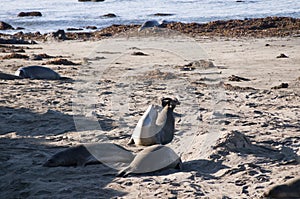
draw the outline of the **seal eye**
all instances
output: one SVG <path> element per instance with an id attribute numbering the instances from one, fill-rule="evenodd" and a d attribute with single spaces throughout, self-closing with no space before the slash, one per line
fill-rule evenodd
<path id="1" fill-rule="evenodd" d="M 26 73 L 23 69 L 19 71 L 19 76 L 23 78 L 27 78 Z"/>

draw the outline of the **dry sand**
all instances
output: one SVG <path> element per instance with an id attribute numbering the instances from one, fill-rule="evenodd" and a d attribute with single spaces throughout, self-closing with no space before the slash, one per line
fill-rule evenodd
<path id="1" fill-rule="evenodd" d="M 269 187 L 300 175 L 299 163 L 300 129 L 300 37 L 294 37 L 257 39 L 253 38 L 208 38 L 202 37 L 195 39 L 172 35 L 164 38 L 144 35 L 137 37 L 122 36 L 99 41 L 50 41 L 29 46 L 25 53 L 29 55 L 43 53 L 54 56 L 60 56 L 82 65 L 46 65 L 62 75 L 76 80 L 47 81 L 43 80 L 0 80 L 0 161 L 1 198 L 259 198 Z M 105 165 L 91 165 L 84 167 L 67 167 L 47 168 L 41 166 L 50 156 L 65 147 L 83 143 L 99 142 L 106 141 L 120 144 L 136 152 L 142 148 L 125 146 L 135 125 L 150 103 L 159 104 L 159 97 L 167 95 L 177 96 L 181 103 L 175 110 L 177 130 L 173 142 L 169 144 L 183 159 L 183 171 L 171 170 L 124 178 L 117 178 L 112 175 L 102 175 L 115 172 Z M 47 59 L 37 61 L 21 59 L 5 59 L 0 61 L 1 72 L 12 74 L 19 66 L 40 65 L 48 61 Z M 249 79 L 251 81 L 228 81 L 232 75 Z M 198 60 L 191 66 L 196 68 L 190 71 L 179 70 L 185 65 Z M 270 89 L 288 82 L 288 88 Z M 282 53 L 289 58 L 275 58 Z M 147 55 L 133 55 L 134 52 L 142 52 Z M 8 53 L 1 53 L 2 57 Z"/>

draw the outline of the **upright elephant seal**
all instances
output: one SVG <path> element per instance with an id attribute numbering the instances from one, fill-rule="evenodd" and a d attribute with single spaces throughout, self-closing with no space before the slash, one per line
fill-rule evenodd
<path id="1" fill-rule="evenodd" d="M 182 162 L 180 157 L 170 148 L 166 146 L 162 145 L 154 145 L 146 148 L 137 154 L 135 158 L 133 160 L 128 167 L 120 171 L 117 175 L 119 177 L 125 177 L 129 175 L 130 174 L 140 174 L 147 173 L 164 170 L 165 169 L 173 168 L 181 170 L 182 168 Z"/>
<path id="2" fill-rule="evenodd" d="M 46 167 L 69 166 L 84 166 L 90 164 L 102 164 L 102 163 L 110 165 L 111 164 L 128 164 L 135 158 L 131 151 L 127 150 L 119 145 L 111 143 L 95 143 L 91 144 L 88 144 L 75 146 L 59 152 L 54 155 L 42 165 Z"/>
<path id="3" fill-rule="evenodd" d="M 44 67 L 40 66 L 30 66 L 26 67 L 22 67 L 18 69 L 15 73 L 15 75 L 20 77 L 23 78 L 38 79 L 53 80 L 57 80 L 61 79 L 61 76 L 56 72 L 49 68 Z"/>
<path id="4" fill-rule="evenodd" d="M 279 185 L 273 187 L 269 190 L 264 195 L 265 198 L 273 199 L 278 198 L 282 199 L 295 198 L 300 198 L 300 178 L 299 178 L 291 180 L 287 183 Z"/>
<path id="5" fill-rule="evenodd" d="M 172 141 L 174 136 L 175 128 L 175 120 L 173 115 L 173 111 L 176 106 L 180 104 L 177 98 L 171 98 L 162 98 L 162 109 L 159 113 L 156 107 L 152 105 L 149 106 L 147 110 L 137 124 L 129 141 L 128 144 L 134 144 L 144 146 L 148 146 L 156 144 L 166 144 Z"/>
<path id="6" fill-rule="evenodd" d="M 160 132 L 158 133 L 159 139 L 158 139 L 161 144 L 166 144 L 170 143 L 173 139 L 174 138 L 175 126 L 175 119 L 173 114 L 174 108 L 175 110 L 176 105 L 180 105 L 180 103 L 177 98 L 162 98 L 162 107 L 164 107 L 162 113 L 161 111 L 161 116 L 162 114 L 164 118 L 166 114 L 166 120 L 165 124 Z"/>

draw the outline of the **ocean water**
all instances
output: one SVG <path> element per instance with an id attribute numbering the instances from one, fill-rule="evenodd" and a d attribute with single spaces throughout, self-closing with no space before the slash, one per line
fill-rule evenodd
<path id="1" fill-rule="evenodd" d="M 22 27 L 26 29 L 22 32 L 34 32 L 39 31 L 43 33 L 54 31 L 59 29 L 76 28 L 82 28 L 93 25 L 101 28 L 109 26 L 113 24 L 140 24 L 146 20 L 154 19 L 161 20 L 202 23 L 217 20 L 253 18 L 272 16 L 283 16 L 300 18 L 300 0 L 244 0 L 242 3 L 235 0 L 106 0 L 103 2 L 79 2 L 76 0 L 1 0 L 0 13 L 0 20 L 8 23 L 15 27 Z M 41 17 L 17 17 L 18 13 L 23 11 L 39 11 L 44 15 Z M 152 16 L 156 13 L 170 13 L 175 15 L 170 16 L 160 17 Z M 104 18 L 100 16 L 108 13 L 113 13 L 118 16 L 115 18 Z M 15 31 L 0 31 L 10 33 Z"/>

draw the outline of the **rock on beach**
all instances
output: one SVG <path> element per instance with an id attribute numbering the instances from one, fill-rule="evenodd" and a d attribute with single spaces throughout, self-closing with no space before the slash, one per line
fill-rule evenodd
<path id="1" fill-rule="evenodd" d="M 14 28 L 9 24 L 2 21 L 0 21 L 0 30 L 14 30 Z"/>
<path id="2" fill-rule="evenodd" d="M 30 12 L 20 12 L 18 15 L 18 17 L 26 17 L 31 16 L 34 17 L 32 16 L 37 17 L 41 17 L 42 15 L 42 13 L 38 11 L 32 11 Z"/>

